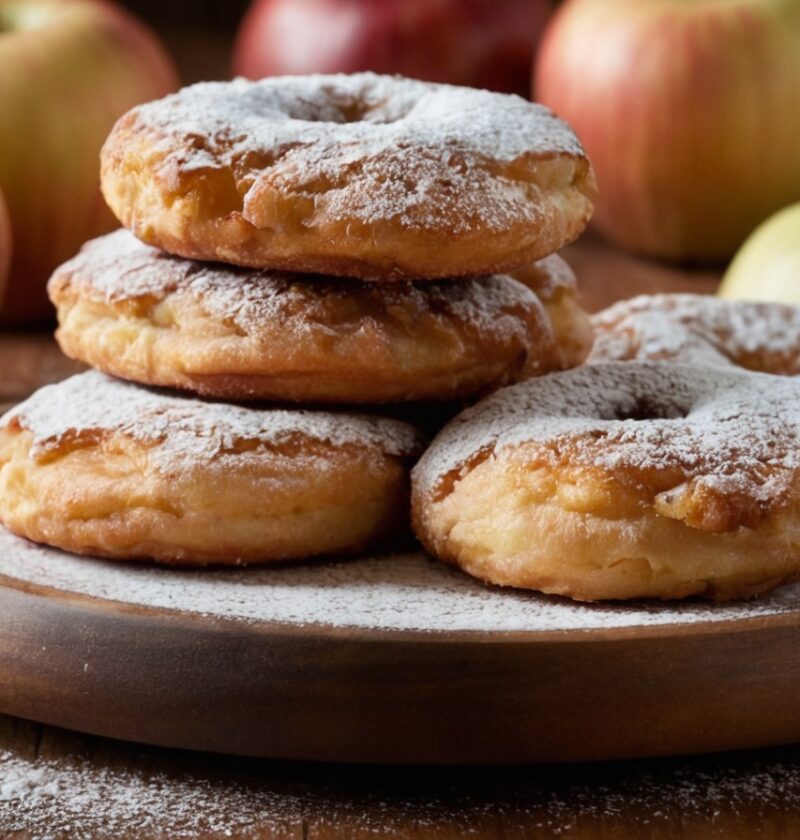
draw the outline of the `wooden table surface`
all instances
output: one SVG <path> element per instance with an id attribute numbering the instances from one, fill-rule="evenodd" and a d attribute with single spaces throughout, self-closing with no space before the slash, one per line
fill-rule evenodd
<path id="1" fill-rule="evenodd" d="M 247 760 L 144 747 L 80 735 L 0 716 L 0 838 L 199 838 L 458 837 L 463 836 L 597 838 L 800 838 L 800 747 L 693 758 L 552 767 L 486 768 L 371 768 Z M 630 294 L 668 290 L 712 292 L 719 278 L 715 271 L 687 272 L 655 265 L 620 254 L 590 236 L 564 252 L 580 277 L 586 306 L 594 310 Z M 37 387 L 75 372 L 76 366 L 61 357 L 50 336 L 40 333 L 0 333 L 0 409 L 21 399 Z"/>
<path id="2" fill-rule="evenodd" d="M 666 840 L 720 838 L 797 838 L 800 834 L 800 748 L 786 748 L 721 756 L 590 765 L 468 768 L 397 768 L 299 764 L 239 759 L 146 748 L 77 735 L 0 717 L 0 837 L 30 840 L 150 840 L 154 838 L 291 838 L 317 840 L 332 838 L 454 838 L 473 837 Z"/>

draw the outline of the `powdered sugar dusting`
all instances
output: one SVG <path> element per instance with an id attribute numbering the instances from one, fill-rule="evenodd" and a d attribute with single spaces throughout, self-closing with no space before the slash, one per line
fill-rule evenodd
<path id="1" fill-rule="evenodd" d="M 102 748 L 94 757 L 38 758 L 0 749 L 0 782 L 30 793 L 0 801 L 0 828 L 32 840 L 99 840 L 131 836 L 146 838 L 276 838 L 338 836 L 366 837 L 447 836 L 570 837 L 601 836 L 651 838 L 675 837 L 676 829 L 688 837 L 733 836 L 790 837 L 800 802 L 800 775 L 796 749 L 654 762 L 635 761 L 564 767 L 466 768 L 364 768 L 258 763 L 205 756 L 201 760 L 95 740 Z"/>
<path id="2" fill-rule="evenodd" d="M 444 281 L 380 284 L 348 279 L 255 270 L 179 258 L 147 245 L 126 230 L 122 229 L 86 243 L 77 256 L 58 268 L 50 283 L 51 295 L 63 284 L 71 283 L 80 295 L 109 305 L 148 297 L 158 302 L 170 295 L 188 295 L 209 314 L 249 335 L 267 336 L 276 330 L 294 332 L 299 338 L 312 331 L 350 330 L 356 332 L 374 325 L 364 320 L 374 313 L 391 320 L 389 313 L 403 311 L 403 322 L 412 323 L 425 316 L 456 320 L 484 336 L 509 337 L 515 335 L 524 338 L 528 327 L 519 313 L 542 308 L 533 292 L 508 276 L 493 276 Z"/>
<path id="3" fill-rule="evenodd" d="M 62 445 L 65 441 L 85 433 L 117 433 L 154 446 L 153 463 L 163 469 L 195 468 L 199 461 L 207 465 L 216 457 L 224 467 L 227 456 L 248 457 L 237 450 L 240 443 L 253 441 L 260 445 L 277 445 L 300 436 L 338 446 L 351 445 L 374 447 L 390 455 L 411 456 L 420 450 L 421 440 L 414 428 L 400 421 L 355 414 L 318 411 L 249 408 L 222 403 L 211 403 L 132 385 L 93 370 L 41 389 L 0 419 L 0 427 L 15 421 L 33 434 L 32 456 L 40 457 Z"/>
<path id="4" fill-rule="evenodd" d="M 689 363 L 724 365 L 736 364 L 757 365 L 769 372 L 800 373 L 800 308 L 782 304 L 724 300 L 709 296 L 685 294 L 661 294 L 649 296 L 645 295 L 619 302 L 592 317 L 597 339 L 588 362 L 621 361 L 636 359 L 667 359 Z"/>
<path id="5" fill-rule="evenodd" d="M 348 75 L 316 75 L 198 84 L 134 110 L 137 124 L 151 131 L 157 150 L 164 155 L 164 171 L 197 172 L 231 166 L 239 182 L 249 187 L 256 179 L 267 179 L 276 188 L 307 195 L 332 219 L 371 221 L 397 218 L 409 227 L 439 228 L 444 224 L 466 230 L 479 223 L 503 231 L 511 218 L 536 220 L 538 211 L 524 184 L 488 171 L 488 161 L 513 162 L 527 155 L 546 160 L 558 155 L 574 159 L 586 157 L 572 130 L 544 107 L 513 96 L 368 73 Z M 258 211 L 250 207 L 245 196 L 244 217 L 258 226 Z"/>
<path id="6" fill-rule="evenodd" d="M 728 369 L 640 361 L 586 366 L 575 370 L 543 376 L 505 388 L 458 416 L 440 433 L 414 470 L 414 481 L 422 492 L 433 490 L 446 475 L 458 470 L 477 454 L 531 442 L 543 444 L 543 457 L 555 457 L 559 450 L 568 451 L 570 464 L 583 464 L 613 471 L 679 471 L 684 478 L 722 493 L 739 493 L 753 500 L 775 504 L 793 482 L 800 466 L 800 383 L 793 379 Z"/>
<path id="7" fill-rule="evenodd" d="M 583 604 L 522 591 L 493 588 L 420 553 L 265 568 L 212 570 L 182 570 L 77 557 L 48 547 L 35 545 L 0 528 L 0 575 L 22 582 L 111 601 L 243 621 L 400 631 L 443 632 L 545 632 L 688 624 L 762 617 L 792 612 L 800 608 L 800 584 L 788 585 L 754 601 L 725 604 L 684 602 L 679 604 L 632 603 L 618 604 Z"/>
<path id="8" fill-rule="evenodd" d="M 258 837 L 257 826 L 274 818 L 279 825 L 289 819 L 301 820 L 298 802 L 291 797 L 253 789 L 240 784 L 205 778 L 197 774 L 170 774 L 160 771 L 97 765 L 84 758 L 58 761 L 23 757 L 8 751 L 0 751 L 0 830 L 23 833 L 28 840 L 54 840 L 60 838 L 92 840 L 122 836 L 186 838 L 207 837 Z"/>

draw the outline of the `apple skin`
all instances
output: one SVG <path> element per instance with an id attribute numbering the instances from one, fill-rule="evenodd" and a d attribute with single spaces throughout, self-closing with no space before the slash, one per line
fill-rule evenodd
<path id="1" fill-rule="evenodd" d="M 800 202 L 779 211 L 758 227 L 745 242 L 730 265 L 724 277 L 718 293 L 722 298 L 789 303 L 800 307 Z"/>
<path id="2" fill-rule="evenodd" d="M 234 50 L 233 72 L 251 78 L 287 74 L 372 71 L 450 83 L 529 95 L 530 73 L 535 47 L 549 13 L 549 0 L 256 0 L 243 20 Z"/>
<path id="3" fill-rule="evenodd" d="M 12 246 L 11 230 L 10 221 L 6 204 L 1 191 L 0 193 L 0 300 L 2 300 L 6 285 L 11 262 Z"/>
<path id="4" fill-rule="evenodd" d="M 8 205 L 14 237 L 14 250 L 8 286 L 0 310 L 0 318 L 7 323 L 30 322 L 54 317 L 44 288 L 52 269 L 75 253 L 84 241 L 114 228 L 117 224 L 103 201 L 99 188 L 99 149 L 117 118 L 134 105 L 165 95 L 179 85 L 173 66 L 154 34 L 118 6 L 98 0 L 0 0 L 0 184 Z"/>
<path id="5" fill-rule="evenodd" d="M 570 0 L 557 11 L 543 37 L 535 73 L 535 96 L 573 125 L 595 167 L 600 193 L 594 223 L 619 245 L 654 257 L 695 262 L 715 262 L 729 258 L 755 226 L 781 207 L 800 199 L 800 4 L 794 0 Z"/>

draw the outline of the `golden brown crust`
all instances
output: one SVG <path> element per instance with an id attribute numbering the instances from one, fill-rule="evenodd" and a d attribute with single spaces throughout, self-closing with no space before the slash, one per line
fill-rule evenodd
<path id="1" fill-rule="evenodd" d="M 590 352 L 594 342 L 594 330 L 590 317 L 580 305 L 576 278 L 568 263 L 556 253 L 515 271 L 510 275 L 525 285 L 538 296 L 548 315 L 562 359 L 561 369 L 568 369 L 583 364 Z"/>
<path id="2" fill-rule="evenodd" d="M 115 126 L 100 156 L 103 194 L 120 221 L 144 241 L 186 258 L 222 261 L 238 265 L 382 280 L 426 279 L 503 272 L 548 255 L 579 235 L 591 215 L 595 186 L 590 164 L 572 132 L 547 110 L 515 97 L 368 74 L 349 76 L 294 77 L 193 86 L 167 99 L 129 111 Z"/>
<path id="3" fill-rule="evenodd" d="M 437 437 L 414 471 L 412 513 L 416 533 L 433 554 L 489 582 L 539 590 L 583 600 L 701 596 L 720 600 L 757 594 L 800 573 L 800 435 L 791 416 L 800 408 L 800 387 L 790 380 L 733 371 L 644 362 L 590 366 L 568 373 L 548 376 L 503 390 L 455 420 Z"/>
<path id="4" fill-rule="evenodd" d="M 653 598 L 667 600 L 693 596 L 719 600 L 749 597 L 799 577 L 800 557 L 792 547 L 800 535 L 800 518 L 795 511 L 770 516 L 751 529 L 744 526 L 716 533 L 692 526 L 690 517 L 670 512 L 634 486 L 617 481 L 599 470 L 563 470 L 535 466 L 521 447 L 479 464 L 455 485 L 451 493 L 435 504 L 415 496 L 413 511 L 414 529 L 429 552 L 481 579 L 497 585 L 531 589 L 583 601 Z M 704 504 L 694 499 L 691 509 L 705 517 Z"/>
<path id="5" fill-rule="evenodd" d="M 48 287 L 59 316 L 58 340 L 65 353 L 106 372 L 141 383 L 180 388 L 217 398 L 262 399 L 324 403 L 370 403 L 416 400 L 451 400 L 483 392 L 503 384 L 579 363 L 574 335 L 580 335 L 587 316 L 577 307 L 557 313 L 561 335 L 559 341 L 537 296 L 509 277 L 503 276 L 412 284 L 379 285 L 352 280 L 252 271 L 185 261 L 144 245 L 124 230 L 88 243 L 79 255 L 56 271 Z"/>
<path id="6" fill-rule="evenodd" d="M 312 412 L 249 411 L 232 406 L 204 405 L 133 388 L 91 372 L 39 392 L 0 422 L 0 522 L 19 535 L 77 553 L 119 558 L 151 558 L 164 563 L 186 565 L 259 563 L 358 551 L 402 536 L 407 530 L 408 465 L 419 443 L 411 429 L 400 422 Z M 84 393 L 85 405 L 73 404 Z"/>

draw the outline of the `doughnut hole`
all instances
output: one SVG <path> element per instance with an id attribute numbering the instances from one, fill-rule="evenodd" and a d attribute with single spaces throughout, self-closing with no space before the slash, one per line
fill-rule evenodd
<path id="1" fill-rule="evenodd" d="M 658 420 L 667 421 L 685 419 L 690 413 L 689 407 L 685 405 L 662 401 L 653 395 L 638 397 L 635 401 L 622 403 L 611 407 L 611 411 L 602 419 L 620 421 L 646 422 Z"/>
<path id="2" fill-rule="evenodd" d="M 409 102 L 401 103 L 401 107 L 391 107 L 385 100 L 371 101 L 365 98 L 349 98 L 336 95 L 335 91 L 328 89 L 326 98 L 321 102 L 310 103 L 294 99 L 287 104 L 286 113 L 288 118 L 303 122 L 339 124 L 357 123 L 367 121 L 378 124 L 390 124 L 403 119 L 412 110 L 413 104 Z"/>

